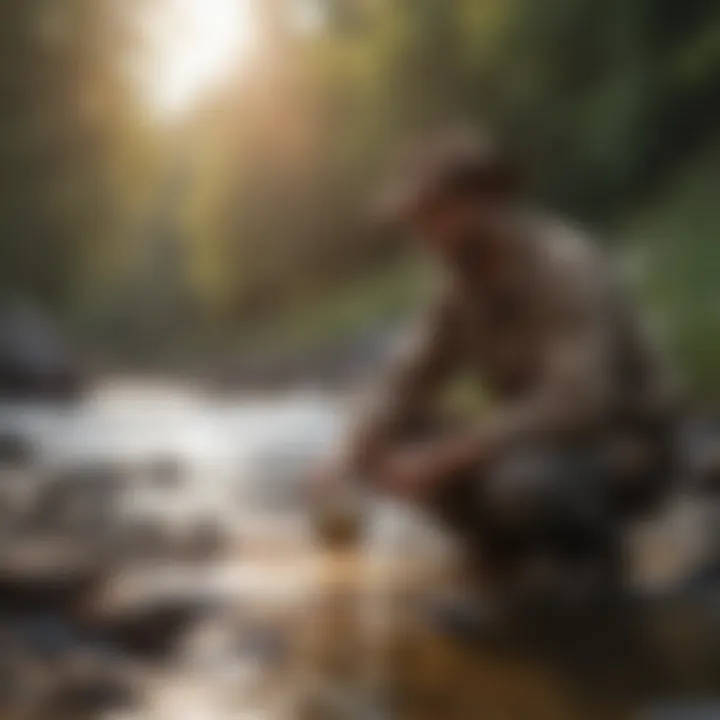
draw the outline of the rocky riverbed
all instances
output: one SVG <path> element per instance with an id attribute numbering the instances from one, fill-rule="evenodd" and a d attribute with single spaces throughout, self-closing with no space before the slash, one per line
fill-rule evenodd
<path id="1" fill-rule="evenodd" d="M 709 698 L 720 688 L 720 605 L 712 585 L 692 594 L 673 595 L 679 576 L 688 575 L 710 542 L 702 529 L 716 526 L 710 506 L 686 498 L 635 532 L 627 546 L 637 566 L 638 586 L 660 590 L 651 603 L 631 605 L 619 618 L 594 618 L 587 638 L 554 638 L 549 648 L 486 647 L 446 636 L 430 621 L 432 601 L 455 580 L 455 548 L 421 519 L 402 509 L 373 503 L 359 545 L 339 552 L 320 546 L 312 530 L 304 486 L 312 466 L 331 449 L 345 422 L 344 403 L 313 392 L 261 399 L 217 397 L 197 388 L 109 383 L 75 406 L 13 404 L 0 408 L 0 512 L 3 540 L 0 556 L 0 718 L 63 718 L 412 718 L 616 718 L 634 713 L 639 707 L 696 697 Z"/>

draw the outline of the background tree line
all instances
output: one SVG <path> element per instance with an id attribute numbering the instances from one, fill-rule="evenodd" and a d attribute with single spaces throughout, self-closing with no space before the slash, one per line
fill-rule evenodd
<path id="1" fill-rule="evenodd" d="M 601 230 L 626 260 L 697 388 L 720 387 L 720 339 L 715 339 L 720 310 L 717 189 L 720 152 L 720 5 L 709 0 L 434 0 L 314 0 L 314 23 L 300 22 L 298 8 L 311 0 L 263 0 L 255 3 L 261 38 L 254 60 L 169 130 L 150 121 L 140 102 L 132 69 L 146 41 L 133 18 L 150 0 L 7 0 L 0 8 L 2 44 L 0 162 L 0 292 L 6 303 L 30 297 L 50 310 L 90 348 L 142 358 L 153 353 L 225 353 L 259 343 L 323 342 L 402 313 L 425 293 L 424 275 L 396 240 L 372 231 L 366 221 L 367 203 L 393 149 L 411 132 L 447 119 L 477 120 L 498 127 L 528 157 L 537 196 Z"/>

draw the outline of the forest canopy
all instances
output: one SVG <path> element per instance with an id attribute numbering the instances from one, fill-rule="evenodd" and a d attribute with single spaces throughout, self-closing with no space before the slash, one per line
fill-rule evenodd
<path id="1" fill-rule="evenodd" d="M 148 83 L 155 37 L 143 20 L 168 0 L 8 0 L 0 5 L 2 134 L 0 138 L 0 254 L 0 292 L 5 304 L 33 299 L 92 348 L 143 355 L 181 347 L 218 352 L 235 346 L 248 328 L 277 324 L 300 307 L 315 308 L 353 286 L 353 311 L 346 314 L 354 328 L 392 311 L 373 295 L 380 276 L 393 274 L 392 309 L 405 307 L 398 296 L 421 297 L 420 275 L 408 269 L 405 245 L 370 229 L 366 205 L 396 145 L 416 130 L 460 118 L 494 126 L 527 157 L 537 198 L 595 227 L 640 269 L 637 280 L 697 386 L 719 387 L 720 342 L 713 337 L 720 316 L 717 185 L 720 150 L 720 5 L 709 0 L 451 0 L 237 0 L 235 20 L 245 48 L 231 58 L 226 75 L 168 114 L 152 98 L 173 98 L 173 78 L 203 84 L 199 66 L 178 65 L 204 49 L 185 42 L 168 21 L 164 36 L 173 46 L 176 75 L 159 73 L 149 98 Z M 215 54 L 229 36 L 215 34 Z"/>

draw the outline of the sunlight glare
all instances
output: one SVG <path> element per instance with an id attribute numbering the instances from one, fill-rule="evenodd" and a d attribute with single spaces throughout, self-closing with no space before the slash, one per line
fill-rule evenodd
<path id="1" fill-rule="evenodd" d="M 197 101 L 201 95 L 229 77 L 238 65 L 246 60 L 256 38 L 252 0 L 154 0 L 146 25 L 150 47 L 146 77 L 151 103 L 160 114 L 170 116 L 179 114 Z"/>

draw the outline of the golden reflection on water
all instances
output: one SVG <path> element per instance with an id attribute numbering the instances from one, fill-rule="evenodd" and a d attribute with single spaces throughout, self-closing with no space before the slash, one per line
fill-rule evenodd
<path id="1" fill-rule="evenodd" d="M 291 720 L 322 720 L 326 718 L 389 718 L 403 720 L 494 718 L 506 720 L 542 719 L 620 718 L 630 711 L 618 700 L 600 696 L 589 701 L 573 694 L 562 677 L 545 662 L 491 651 L 484 652 L 443 636 L 429 624 L 421 609 L 423 599 L 428 599 L 439 588 L 443 569 L 432 569 L 405 561 L 392 563 L 360 552 L 333 553 L 315 550 L 291 558 L 242 562 L 245 581 L 238 586 L 236 627 L 251 634 L 263 629 L 283 637 L 290 652 L 281 662 L 267 663 L 259 658 L 218 654 L 214 663 L 197 662 L 191 651 L 175 674 L 165 675 L 148 694 L 147 717 L 169 718 L 287 718 Z M 220 629 L 217 641 L 228 635 Z M 240 573 L 236 565 L 228 573 Z"/>

